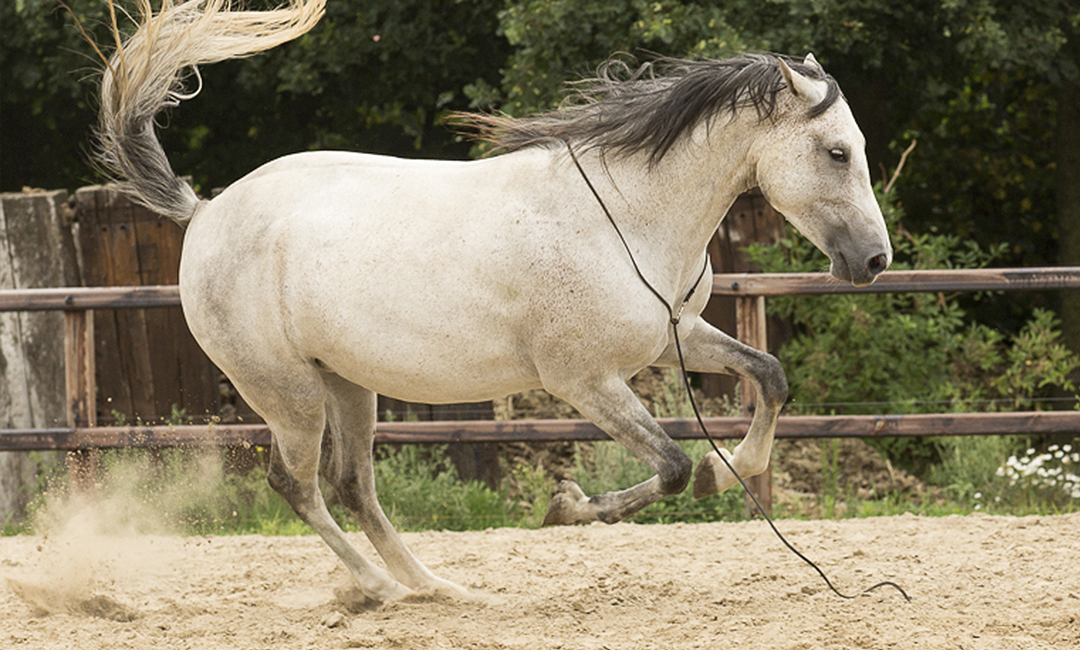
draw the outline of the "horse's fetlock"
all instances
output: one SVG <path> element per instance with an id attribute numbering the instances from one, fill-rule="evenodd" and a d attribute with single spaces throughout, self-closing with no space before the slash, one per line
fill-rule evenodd
<path id="1" fill-rule="evenodd" d="M 624 518 L 621 512 L 611 511 L 606 512 L 601 512 L 598 517 L 599 521 L 606 524 L 612 524 L 619 523 Z"/>

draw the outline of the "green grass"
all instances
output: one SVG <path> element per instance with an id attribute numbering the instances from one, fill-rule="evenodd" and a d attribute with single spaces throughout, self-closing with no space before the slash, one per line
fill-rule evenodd
<path id="1" fill-rule="evenodd" d="M 797 502 L 778 501 L 774 514 L 779 518 L 840 518 L 911 514 L 938 516 L 979 512 L 1007 515 L 1052 514 L 1080 511 L 1080 499 L 1073 496 L 1078 488 L 1064 481 L 1077 473 L 1080 457 L 1068 444 L 1036 451 L 1025 437 L 941 438 L 941 461 L 927 473 L 930 490 L 916 493 L 887 493 L 859 499 L 837 481 L 835 449 L 825 445 L 822 493 Z M 101 453 L 97 501 L 103 515 L 113 518 L 109 526 L 137 532 L 165 532 L 183 534 L 237 534 L 294 535 L 311 533 L 282 498 L 269 488 L 262 463 L 244 474 L 228 471 L 225 452 L 184 450 L 116 450 Z M 507 468 L 499 489 L 460 481 L 441 446 L 406 446 L 381 449 L 376 471 L 378 495 L 386 513 L 399 530 L 464 530 L 503 527 L 539 527 L 556 481 L 541 467 L 522 464 Z M 588 494 L 623 489 L 648 478 L 652 472 L 615 442 L 579 443 L 571 475 Z M 655 503 L 629 519 L 638 523 L 737 521 L 747 518 L 742 490 L 737 486 L 722 494 L 695 501 L 688 491 Z M 4 536 L 48 529 L 50 521 L 64 511 L 65 480 L 58 465 L 49 481 L 42 481 L 27 522 L 4 525 Z M 346 530 L 357 530 L 355 520 L 326 488 L 332 514 Z M 711 448 L 704 440 L 679 443 L 695 463 Z"/>

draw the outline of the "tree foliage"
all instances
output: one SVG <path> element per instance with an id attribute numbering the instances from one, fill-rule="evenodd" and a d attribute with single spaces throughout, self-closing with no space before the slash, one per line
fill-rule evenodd
<path id="1" fill-rule="evenodd" d="M 95 23 L 100 23 L 105 15 L 89 0 L 71 0 L 71 12 L 61 10 L 55 0 L 20 0 L 0 3 L 0 24 L 4 25 L 4 37 L 0 41 L 0 189 L 7 191 L 33 186 L 51 189 L 65 188 L 88 177 L 87 163 L 79 147 L 87 141 L 87 130 L 95 121 L 94 110 L 83 81 L 95 67 L 94 51 L 80 39 L 75 17 L 104 38 L 104 30 L 94 30 Z"/>
<path id="2" fill-rule="evenodd" d="M 1056 389 L 1076 390 L 1068 375 L 1080 367 L 1080 360 L 1061 344 L 1059 324 L 1052 313 L 1038 309 L 1020 331 L 1010 336 L 984 324 L 972 323 L 957 296 L 940 293 L 886 293 L 826 296 L 811 298 L 773 298 L 770 302 L 771 311 L 792 321 L 796 334 L 780 351 L 792 384 L 792 408 L 805 412 L 894 413 L 1018 410 L 1041 408 L 1038 398 L 1050 397 Z M 909 232 L 903 225 L 903 212 L 889 196 L 878 194 L 895 247 L 894 270 L 985 268 L 1008 250 L 1005 245 L 988 248 L 950 234 Z M 753 245 L 751 256 L 764 272 L 813 271 L 828 263 L 823 254 L 796 232 L 776 246 Z M 991 302 L 1001 299 L 1001 295 L 981 295 L 980 300 Z"/>
<path id="3" fill-rule="evenodd" d="M 1056 0 L 915 0 L 906 4 L 872 0 L 737 0 L 689 2 L 682 0 L 332 0 L 322 23 L 306 37 L 249 60 L 221 63 L 204 72 L 205 90 L 170 118 L 162 137 L 177 169 L 211 184 L 223 184 L 275 155 L 310 148 L 342 148 L 415 156 L 463 156 L 469 150 L 438 123 L 447 109 L 494 108 L 518 115 L 554 105 L 566 80 L 587 73 L 614 52 L 723 57 L 746 50 L 813 51 L 842 84 L 868 137 L 873 168 L 890 163 L 912 137 L 921 141 L 902 193 L 914 223 L 943 224 L 984 242 L 1011 241 L 1010 261 L 1037 262 L 1053 256 L 1055 131 L 1057 88 L 1080 77 L 1075 45 L 1080 11 Z M 75 28 L 75 17 L 106 44 L 104 0 L 69 0 L 70 13 L 55 0 L 19 0 L 0 4 L 0 18 L 7 27 L 1 47 L 3 190 L 26 185 L 66 187 L 90 175 L 82 153 L 93 116 L 93 85 L 85 81 L 98 62 Z M 984 221 L 1007 213 L 988 230 Z M 255 8 L 274 0 L 256 0 Z"/>
<path id="4" fill-rule="evenodd" d="M 565 82 L 588 73 L 613 53 L 722 57 L 752 49 L 801 54 L 812 50 L 841 83 L 867 138 L 874 176 L 881 176 L 913 138 L 920 142 L 899 192 L 913 230 L 950 232 L 987 246 L 1009 242 L 999 263 L 1031 265 L 1080 260 L 1080 233 L 1062 240 L 1070 221 L 1062 221 L 1069 206 L 1080 202 L 1063 192 L 1080 184 L 1080 163 L 1064 164 L 1063 152 L 1080 150 L 1080 127 L 1058 119 L 1059 108 L 1080 95 L 1080 7 L 1057 0 L 914 0 L 904 3 L 858 0 L 330 0 L 325 19 L 307 36 L 255 58 L 219 64 L 203 71 L 203 93 L 164 118 L 162 136 L 175 168 L 205 188 L 222 185 L 277 155 L 312 148 L 336 148 L 425 157 L 464 157 L 470 148 L 439 123 L 446 111 L 478 108 L 521 114 L 557 105 Z M 0 4 L 5 37 L 0 44 L 2 190 L 24 186 L 69 187 L 94 178 L 83 153 L 94 118 L 94 85 L 86 80 L 98 63 L 75 25 L 75 17 L 101 42 L 107 43 L 105 0 L 69 0 L 70 12 L 53 0 L 16 0 Z M 252 0 L 255 9 L 276 0 Z"/>
<path id="5" fill-rule="evenodd" d="M 204 86 L 201 94 L 162 119 L 161 139 L 177 172 L 192 175 L 204 191 L 224 185 L 274 157 L 306 149 L 336 148 L 419 157 L 466 157 L 470 148 L 439 124 L 446 112 L 470 108 L 465 86 L 498 83 L 500 66 L 509 51 L 496 26 L 499 3 L 494 0 L 332 0 L 317 28 L 300 39 L 253 58 L 220 63 L 202 71 Z M 76 27 L 80 23 L 108 53 L 107 6 L 105 0 L 68 0 L 66 10 L 55 0 L 23 0 L 0 3 L 0 18 L 7 29 L 0 46 L 0 84 L 3 88 L 0 146 L 3 156 L 2 190 L 16 190 L 25 185 L 54 188 L 69 187 L 94 179 L 85 154 L 90 128 L 95 122 L 96 84 L 89 81 L 102 64 Z M 277 4 L 272 0 L 248 1 L 252 9 Z"/>
<path id="6" fill-rule="evenodd" d="M 574 14 L 567 0 L 513 0 L 501 16 L 501 24 L 514 49 L 503 75 L 501 108 L 515 115 L 558 103 L 558 80 L 595 67 L 609 52 L 619 50 L 646 56 L 652 51 L 675 55 L 726 56 L 749 48 L 801 54 L 811 50 L 840 83 L 867 138 L 872 174 L 883 179 L 912 139 L 919 143 L 905 170 L 905 181 L 897 190 L 911 230 L 949 232 L 989 248 L 1008 243 L 995 262 L 1000 265 L 1031 266 L 1080 263 L 1080 120 L 1058 115 L 1080 103 L 1080 5 L 1047 0 L 1018 3 L 1007 0 L 918 0 L 902 3 L 873 0 L 733 0 L 691 3 L 680 0 L 586 0 Z M 1034 307 L 1058 307 L 1064 316 L 1069 344 L 1080 350 L 1080 300 L 1027 293 L 988 313 L 975 305 L 980 317 L 1015 330 Z"/>

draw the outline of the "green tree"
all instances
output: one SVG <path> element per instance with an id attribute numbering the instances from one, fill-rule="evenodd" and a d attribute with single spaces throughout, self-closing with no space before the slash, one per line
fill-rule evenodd
<path id="1" fill-rule="evenodd" d="M 250 59 L 224 62 L 202 70 L 203 93 L 163 118 L 162 141 L 177 172 L 192 175 L 203 191 L 228 183 L 266 161 L 283 154 L 315 148 L 338 148 L 416 157 L 464 158 L 470 147 L 439 124 L 450 110 L 468 110 L 471 101 L 464 92 L 465 87 L 498 84 L 500 67 L 510 50 L 497 30 L 497 0 L 333 0 L 316 29 L 300 39 Z M 15 191 L 22 186 L 69 187 L 94 178 L 86 156 L 91 126 L 95 123 L 95 84 L 88 81 L 100 64 L 76 26 L 76 18 L 101 43 L 108 44 L 106 0 L 70 0 L 71 12 L 61 9 L 57 0 L 23 0 L 0 3 L 0 18 L 6 29 L 0 44 L 0 101 L 1 188 Z M 274 0 L 255 0 L 246 4 L 255 8 L 277 4 Z"/>
<path id="2" fill-rule="evenodd" d="M 866 134 L 873 172 L 892 165 L 911 138 L 920 141 L 899 192 L 915 230 L 952 232 L 985 245 L 1010 242 L 1001 264 L 1080 264 L 1080 8 L 1058 0 L 914 0 L 905 4 L 876 0 L 505 0 L 334 0 L 321 24 L 305 37 L 252 59 L 222 63 L 204 71 L 203 95 L 164 118 L 163 140 L 176 168 L 205 188 L 223 185 L 270 158 L 308 148 L 339 148 L 424 157 L 464 157 L 470 148 L 439 124 L 446 110 L 494 107 L 516 115 L 555 105 L 564 81 L 586 74 L 612 53 L 725 56 L 750 49 L 800 54 L 812 50 L 841 83 Z M 14 0 L 0 4 L 5 36 L 0 42 L 0 188 L 71 186 L 94 178 L 84 155 L 94 114 L 93 84 L 86 81 L 97 64 L 92 50 L 80 37 L 73 17 L 53 0 Z M 71 11 L 100 41 L 107 42 L 105 0 L 70 0 Z M 1069 340 L 1080 341 L 1080 300 L 1061 304 Z M 1040 298 L 1028 295 L 1004 325 L 1013 326 Z M 256 9 L 274 0 L 252 0 Z"/>
<path id="3" fill-rule="evenodd" d="M 552 108 L 559 101 L 566 82 L 587 74 L 613 54 L 651 52 L 674 55 L 728 56 L 758 46 L 741 38 L 725 19 L 725 12 L 720 3 L 657 2 L 642 0 L 523 0 L 509 3 L 499 15 L 501 28 L 513 50 L 503 70 L 501 110 L 515 116 Z"/>
<path id="4" fill-rule="evenodd" d="M 101 39 L 106 31 L 94 28 L 105 16 L 92 0 L 71 0 L 71 12 L 62 10 L 56 0 L 13 0 L 0 3 L 0 22 L 4 27 L 4 37 L 0 41 L 0 190 L 13 191 L 28 186 L 56 189 L 68 187 L 89 177 L 90 173 L 84 154 L 89 126 L 95 123 L 94 109 L 84 80 L 96 66 L 93 49 L 80 38 L 75 22 L 76 17 Z"/>

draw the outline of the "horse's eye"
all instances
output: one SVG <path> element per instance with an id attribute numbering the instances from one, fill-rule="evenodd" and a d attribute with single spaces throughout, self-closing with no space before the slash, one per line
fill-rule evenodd
<path id="1" fill-rule="evenodd" d="M 829 151 L 831 157 L 834 161 L 842 163 L 847 163 L 849 159 L 847 152 L 843 149 L 838 148 L 834 148 Z"/>

